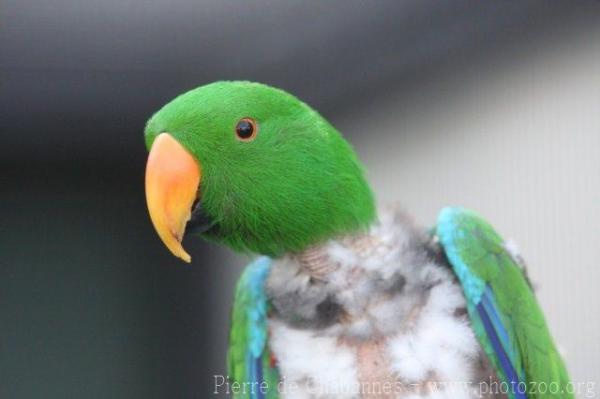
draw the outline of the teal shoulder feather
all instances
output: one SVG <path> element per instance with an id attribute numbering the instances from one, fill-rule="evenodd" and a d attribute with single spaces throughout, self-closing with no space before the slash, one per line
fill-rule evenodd
<path id="1" fill-rule="evenodd" d="M 499 377 L 507 386 L 511 398 L 573 398 L 572 389 L 566 369 L 549 332 L 542 312 L 521 267 L 505 247 L 504 241 L 487 222 L 474 212 L 460 208 L 444 208 L 439 216 L 436 231 L 445 253 L 462 286 L 467 302 L 468 311 L 474 331 Z"/>
<path id="2" fill-rule="evenodd" d="M 277 387 L 279 380 L 279 374 L 268 346 L 268 316 L 269 304 L 264 291 L 264 284 L 270 270 L 272 260 L 267 257 L 261 257 L 246 267 L 238 282 L 233 306 L 228 357 L 228 366 L 229 378 L 243 388 L 233 395 L 237 399 L 271 399 L 278 398 Z"/>

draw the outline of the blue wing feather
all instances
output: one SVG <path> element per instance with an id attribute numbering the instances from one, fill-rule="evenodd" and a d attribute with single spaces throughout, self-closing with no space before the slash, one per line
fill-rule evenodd
<path id="1" fill-rule="evenodd" d="M 248 384 L 245 392 L 233 395 L 237 398 L 254 399 L 277 398 L 277 383 L 279 379 L 278 369 L 271 363 L 271 355 L 267 344 L 268 336 L 268 299 L 264 290 L 265 281 L 270 271 L 272 260 L 267 257 L 260 257 L 246 267 L 238 283 L 232 316 L 232 324 L 230 337 L 229 360 L 230 377 L 239 384 Z M 266 393 L 261 387 L 263 383 L 267 383 Z"/>
<path id="2" fill-rule="evenodd" d="M 492 322 L 490 312 L 488 314 L 489 302 L 484 294 L 481 302 L 476 307 L 477 310 L 490 343 L 498 359 L 504 376 L 512 388 L 511 390 L 515 398 L 522 399 L 528 398 L 526 394 L 520 391 L 523 381 L 519 376 L 507 354 L 500 338 L 499 333 L 494 324 L 499 322 L 497 320 Z M 505 328 L 500 324 L 499 326 L 502 331 Z"/>
<path id="3" fill-rule="evenodd" d="M 460 246 L 459 241 L 464 243 L 466 231 L 461 227 L 461 218 L 469 217 L 468 211 L 458 208 L 444 208 L 440 214 L 436 230 L 441 244 L 452 267 L 463 287 L 469 310 L 469 314 L 474 325 L 480 323 L 483 328 L 475 329 L 479 339 L 487 350 L 492 351 L 496 358 L 498 370 L 508 383 L 513 387 L 511 397 L 518 399 L 524 399 L 528 396 L 521 391 L 524 383 L 524 370 L 516 365 L 520 363 L 520 357 L 510 338 L 508 320 L 500 314 L 492 288 L 471 270 L 472 265 L 467 264 L 465 260 L 464 251 L 472 251 L 469 258 L 475 258 L 489 255 L 486 251 L 476 245 L 466 248 Z"/>
<path id="4" fill-rule="evenodd" d="M 245 288 L 249 296 L 248 305 L 246 309 L 248 321 L 248 329 L 250 336 L 250 340 L 248 343 L 250 351 L 254 357 L 260 357 L 264 349 L 267 338 L 267 329 L 265 328 L 267 320 L 267 298 L 263 289 L 265 281 L 270 271 L 272 260 L 267 257 L 260 257 L 248 266 L 244 272 L 242 278 L 245 282 Z"/>
<path id="5" fill-rule="evenodd" d="M 490 320 L 492 326 L 499 339 L 504 351 L 512 355 L 514 350 L 510 343 L 510 339 L 505 327 L 499 314 L 498 313 L 497 307 L 494 295 L 491 289 L 491 287 L 487 286 L 485 291 L 481 298 L 480 304 Z"/>

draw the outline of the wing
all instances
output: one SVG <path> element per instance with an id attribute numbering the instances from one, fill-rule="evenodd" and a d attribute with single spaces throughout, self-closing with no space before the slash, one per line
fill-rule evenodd
<path id="1" fill-rule="evenodd" d="M 235 299 L 232 312 L 232 323 L 230 331 L 228 362 L 229 378 L 242 387 L 233 397 L 241 399 L 270 399 L 279 397 L 277 387 L 279 380 L 279 374 L 267 344 L 268 337 L 267 314 L 269 305 L 264 290 L 264 282 L 269 273 L 272 261 L 267 257 L 261 257 L 246 267 L 237 285 Z"/>
<path id="2" fill-rule="evenodd" d="M 566 369 L 549 332 L 542 312 L 521 268 L 505 247 L 502 239 L 489 224 L 474 212 L 460 208 L 444 208 L 440 214 L 436 231 L 448 259 L 463 288 L 472 325 L 477 337 L 501 380 L 510 385 L 511 398 L 573 398 L 572 389 Z"/>

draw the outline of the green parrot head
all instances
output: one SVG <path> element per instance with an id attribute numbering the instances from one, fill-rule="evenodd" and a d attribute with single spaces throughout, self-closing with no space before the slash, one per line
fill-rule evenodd
<path id="1" fill-rule="evenodd" d="M 288 93 L 262 84 L 246 82 L 216 82 L 184 93 L 166 105 L 150 118 L 145 129 L 145 143 L 150 152 L 146 170 L 146 196 L 151 219 L 161 239 L 174 254 L 187 261 L 191 259 L 180 244 L 184 233 L 197 233 L 208 239 L 226 244 L 235 250 L 278 256 L 286 252 L 298 252 L 311 245 L 341 234 L 352 233 L 369 225 L 375 217 L 373 196 L 364 176 L 363 169 L 351 147 L 325 119 L 307 105 Z"/>

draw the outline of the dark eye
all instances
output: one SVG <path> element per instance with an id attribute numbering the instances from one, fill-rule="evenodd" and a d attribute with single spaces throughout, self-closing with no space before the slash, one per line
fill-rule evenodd
<path id="1" fill-rule="evenodd" d="M 253 119 L 249 118 L 244 118 L 237 122 L 236 129 L 236 134 L 238 138 L 243 141 L 250 141 L 252 140 L 257 136 L 258 128 L 256 123 Z"/>

